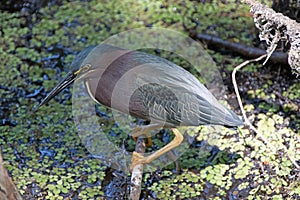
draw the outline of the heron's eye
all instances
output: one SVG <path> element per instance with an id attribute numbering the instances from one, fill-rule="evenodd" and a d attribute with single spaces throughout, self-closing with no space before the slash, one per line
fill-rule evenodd
<path id="1" fill-rule="evenodd" d="M 81 67 L 78 71 L 75 72 L 75 75 L 77 75 L 77 74 L 86 72 L 90 69 L 91 65 L 89 64 L 85 64 L 85 65 Z"/>
<path id="2" fill-rule="evenodd" d="M 80 72 L 84 72 L 88 71 L 91 66 L 90 64 L 86 64 L 81 68 Z"/>

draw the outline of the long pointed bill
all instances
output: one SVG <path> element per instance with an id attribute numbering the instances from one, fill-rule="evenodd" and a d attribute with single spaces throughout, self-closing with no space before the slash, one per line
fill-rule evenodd
<path id="1" fill-rule="evenodd" d="M 46 98 L 42 100 L 42 101 L 35 110 L 37 110 L 42 106 L 47 103 L 58 94 L 64 89 L 74 82 L 75 79 L 78 73 L 76 72 L 69 72 L 65 78 L 56 86 L 52 89 L 52 90 L 46 97 Z"/>

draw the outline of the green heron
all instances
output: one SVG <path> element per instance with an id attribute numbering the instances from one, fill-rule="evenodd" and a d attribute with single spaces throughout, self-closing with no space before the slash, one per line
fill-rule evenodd
<path id="1" fill-rule="evenodd" d="M 244 124 L 242 120 L 234 113 L 219 103 L 206 87 L 199 82 L 194 76 L 184 69 L 173 63 L 160 57 L 140 51 L 135 51 L 123 49 L 107 44 L 102 44 L 95 47 L 90 47 L 79 53 L 71 65 L 73 70 L 54 88 L 40 104 L 39 107 L 50 101 L 51 99 L 76 80 L 83 80 L 86 88 L 91 98 L 96 102 L 108 107 L 150 122 L 150 124 L 137 127 L 133 130 L 132 137 L 138 137 L 142 135 L 149 137 L 150 131 L 159 128 L 170 128 L 175 136 L 171 142 L 151 155 L 144 157 L 133 151 L 133 159 L 131 168 L 137 164 L 146 164 L 150 162 L 179 145 L 183 141 L 183 136 L 175 127 L 182 126 L 217 125 L 222 125 L 228 127 L 236 127 Z"/>

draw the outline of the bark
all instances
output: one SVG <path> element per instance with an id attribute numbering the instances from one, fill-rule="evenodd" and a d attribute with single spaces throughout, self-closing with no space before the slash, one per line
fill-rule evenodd
<path id="1" fill-rule="evenodd" d="M 17 189 L 12 180 L 9 176 L 6 169 L 3 164 L 2 154 L 0 150 L 0 199 L 3 200 L 22 200 L 21 196 L 20 195 L 17 190 Z"/>

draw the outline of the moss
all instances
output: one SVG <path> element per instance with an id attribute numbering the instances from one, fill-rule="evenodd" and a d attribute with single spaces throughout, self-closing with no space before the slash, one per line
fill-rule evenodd
<path id="1" fill-rule="evenodd" d="M 283 92 L 283 95 L 287 97 L 292 100 L 297 99 L 299 99 L 300 97 L 299 92 L 300 88 L 299 84 L 296 83 L 292 85 L 291 86 L 287 91 Z"/>

